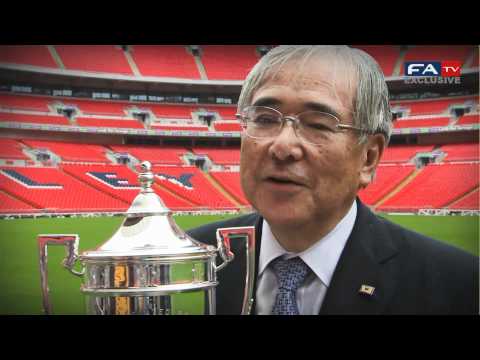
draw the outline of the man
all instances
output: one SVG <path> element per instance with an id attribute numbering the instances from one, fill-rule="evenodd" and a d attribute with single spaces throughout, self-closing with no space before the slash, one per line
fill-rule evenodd
<path id="1" fill-rule="evenodd" d="M 256 314 L 467 314 L 478 313 L 478 258 L 457 249 L 402 228 L 374 215 L 357 197 L 358 191 L 370 183 L 389 139 L 392 127 L 387 88 L 382 72 L 377 63 L 364 52 L 344 46 L 280 46 L 273 49 L 252 69 L 243 86 L 238 105 L 239 117 L 243 125 L 241 152 L 241 183 L 246 196 L 258 213 L 208 225 L 192 230 L 190 234 L 201 241 L 215 244 L 216 228 L 254 225 L 256 229 L 257 251 L 253 306 L 251 313 Z M 233 244 L 235 260 L 218 273 L 217 314 L 240 314 L 243 296 L 245 257 L 239 244 Z"/>

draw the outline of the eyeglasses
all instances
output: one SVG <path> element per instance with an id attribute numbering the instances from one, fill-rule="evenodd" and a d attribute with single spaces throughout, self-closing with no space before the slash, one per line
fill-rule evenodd
<path id="1" fill-rule="evenodd" d="M 318 111 L 309 111 L 303 112 L 294 116 L 285 116 L 280 112 L 272 108 L 261 106 L 248 106 L 240 113 L 235 115 L 242 123 L 243 128 L 247 136 L 254 138 L 273 138 L 279 135 L 286 121 L 292 122 L 295 132 L 298 137 L 311 144 L 318 145 L 324 143 L 326 139 L 333 134 L 346 130 L 355 130 L 364 133 L 372 133 L 374 132 L 347 124 L 342 124 L 338 118 L 332 114 Z"/>

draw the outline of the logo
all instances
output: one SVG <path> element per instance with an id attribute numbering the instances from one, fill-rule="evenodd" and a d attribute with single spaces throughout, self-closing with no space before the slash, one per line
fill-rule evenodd
<path id="1" fill-rule="evenodd" d="M 404 72 L 405 78 L 404 80 L 406 84 L 461 84 L 461 70 L 462 62 L 455 60 L 449 60 L 447 61 L 412 61 L 404 63 Z"/>

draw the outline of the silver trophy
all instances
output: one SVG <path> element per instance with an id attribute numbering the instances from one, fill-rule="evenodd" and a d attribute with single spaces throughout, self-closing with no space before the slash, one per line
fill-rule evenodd
<path id="1" fill-rule="evenodd" d="M 246 257 L 246 272 L 245 283 L 238 286 L 245 286 L 242 310 L 242 314 L 249 314 L 252 302 L 255 250 L 255 227 L 222 228 L 217 230 L 217 248 L 202 243 L 192 238 L 179 228 L 173 219 L 172 213 L 163 203 L 151 187 L 155 179 L 148 161 L 142 163 L 142 171 L 138 176 L 142 188 L 125 215 L 125 219 L 120 227 L 110 239 L 96 249 L 78 254 L 79 236 L 75 234 L 43 234 L 38 236 L 41 283 L 44 313 L 52 314 L 52 306 L 49 300 L 47 261 L 47 245 L 61 245 L 66 247 L 66 256 L 62 263 L 72 274 L 83 277 L 83 283 L 80 290 L 86 296 L 86 314 L 104 315 L 139 314 L 137 315 L 216 314 L 215 289 L 218 283 L 216 273 L 233 260 L 234 256 L 230 249 L 230 241 L 245 241 Z M 217 252 L 222 260 L 220 264 L 216 264 Z"/>

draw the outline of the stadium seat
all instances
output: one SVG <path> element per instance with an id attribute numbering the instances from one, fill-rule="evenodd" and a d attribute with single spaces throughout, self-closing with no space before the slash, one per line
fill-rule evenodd
<path id="1" fill-rule="evenodd" d="M 107 149 L 100 145 L 75 143 L 34 140 L 23 140 L 23 142 L 31 148 L 40 149 L 47 149 L 59 156 L 63 161 L 82 162 L 88 162 L 105 163 L 109 162 L 105 155 Z"/>
<path id="2" fill-rule="evenodd" d="M 92 72 L 115 73 L 129 75 L 133 75 L 132 71 L 123 51 L 120 47 L 116 47 L 112 45 L 55 45 L 55 48 L 63 63 L 66 69 L 73 70 L 78 70 Z"/>
<path id="3" fill-rule="evenodd" d="M 89 186 L 67 174 L 57 168 L 25 167 L 0 167 L 0 189 L 7 191 L 12 194 L 17 198 L 34 206 L 50 212 L 72 212 L 95 211 L 124 211 L 127 207 L 127 203 L 113 198 L 104 193 Z"/>
<path id="4" fill-rule="evenodd" d="M 48 104 L 54 101 L 54 98 L 41 96 L 33 96 L 13 94 L 0 94 L 0 108 L 8 109 L 36 111 L 49 112 Z"/>
<path id="5" fill-rule="evenodd" d="M 212 148 L 208 147 L 204 148 L 200 147 L 196 147 L 192 149 L 196 155 L 207 155 L 215 164 L 224 165 L 240 164 L 240 148 Z"/>
<path id="6" fill-rule="evenodd" d="M 384 45 L 368 45 L 364 46 L 356 45 L 352 47 L 358 48 L 366 52 L 374 58 L 379 64 L 383 71 L 385 76 L 388 77 L 393 75 L 394 68 L 397 61 L 400 55 L 400 50 L 398 46 Z"/>
<path id="7" fill-rule="evenodd" d="M 249 203 L 246 199 L 240 183 L 240 176 L 239 172 L 222 172 L 216 171 L 214 172 L 210 172 L 210 175 L 222 185 L 237 201 L 243 205 L 249 205 Z"/>
<path id="8" fill-rule="evenodd" d="M 110 148 L 114 151 L 120 153 L 128 153 L 130 154 L 140 161 L 149 161 L 153 164 L 176 165 L 182 165 L 181 156 L 188 151 L 184 148 L 180 147 L 149 146 L 133 145 L 110 145 Z"/>
<path id="9" fill-rule="evenodd" d="M 17 140 L 13 139 L 4 138 L 0 138 L 0 159 L 12 159 L 29 160 L 30 158 L 23 153 L 21 144 Z"/>
<path id="10" fill-rule="evenodd" d="M 46 45 L 0 45 L 0 63 L 5 63 L 25 65 L 30 65 L 51 68 L 58 68 Z"/>
<path id="11" fill-rule="evenodd" d="M 52 115 L 48 115 L 26 114 L 20 113 L 0 112 L 0 122 L 12 122 L 27 123 L 49 125 L 70 125 L 70 124 L 67 118 L 63 116 Z"/>
<path id="12" fill-rule="evenodd" d="M 479 185 L 479 168 L 478 163 L 468 164 L 447 163 L 443 164 L 432 164 L 425 167 L 415 178 L 396 194 L 389 199 L 378 208 L 381 210 L 404 210 L 433 209 L 442 208 L 474 188 Z"/>
<path id="13" fill-rule="evenodd" d="M 189 54 L 185 46 L 177 45 L 136 45 L 131 47 L 131 54 L 140 72 L 144 76 L 168 77 L 177 78 L 200 79 L 200 74 L 197 68 L 193 55 Z"/>
<path id="14" fill-rule="evenodd" d="M 206 45 L 201 47 L 202 51 L 202 60 L 208 79 L 213 80 L 244 80 L 249 72 L 259 59 L 259 57 L 256 52 L 256 46 L 252 45 L 232 45 L 228 46 L 220 45 L 214 45 L 208 46 Z"/>

